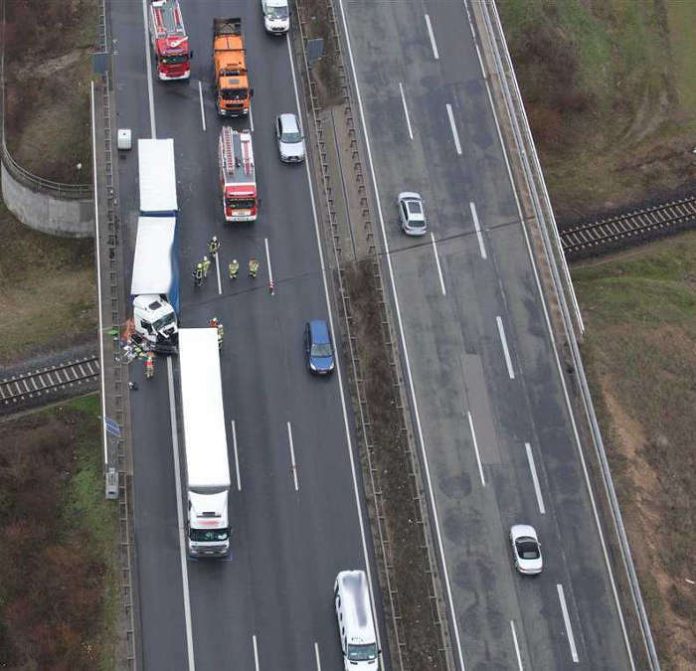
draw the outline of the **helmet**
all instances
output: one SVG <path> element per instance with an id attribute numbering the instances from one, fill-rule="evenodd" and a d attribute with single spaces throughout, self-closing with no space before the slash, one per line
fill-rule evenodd
<path id="1" fill-rule="evenodd" d="M 204 256 L 203 260 L 204 262 L 208 261 L 208 257 L 206 256 Z"/>
<path id="2" fill-rule="evenodd" d="M 202 269 L 202 263 L 200 262 L 198 262 L 196 267 L 198 268 L 196 269 Z"/>
<path id="3" fill-rule="evenodd" d="M 217 242 L 217 237 L 215 234 L 212 238 L 212 242 L 213 241 Z"/>

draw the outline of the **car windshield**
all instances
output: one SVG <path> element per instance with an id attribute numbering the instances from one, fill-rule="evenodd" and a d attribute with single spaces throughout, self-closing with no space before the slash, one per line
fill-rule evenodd
<path id="1" fill-rule="evenodd" d="M 233 199 L 227 198 L 226 203 L 227 207 L 233 209 L 254 209 L 255 201 L 251 199 Z"/>
<path id="2" fill-rule="evenodd" d="M 162 317 L 153 323 L 154 330 L 158 332 L 162 330 L 171 324 L 175 323 L 175 317 L 173 312 Z"/>
<path id="3" fill-rule="evenodd" d="M 347 657 L 349 661 L 367 661 L 376 659 L 378 652 L 376 643 L 371 643 L 373 644 L 359 645 L 348 644 L 347 649 Z"/>
<path id="4" fill-rule="evenodd" d="M 288 7 L 267 7 L 267 15 L 269 19 L 280 20 L 287 19 L 289 14 L 288 13 Z"/>
<path id="5" fill-rule="evenodd" d="M 194 542 L 209 542 L 224 541 L 228 539 L 229 535 L 229 529 L 190 529 L 190 540 Z"/>
<path id="6" fill-rule="evenodd" d="M 301 133 L 297 132 L 284 132 L 282 135 L 282 142 L 292 144 L 298 143 L 302 141 L 302 137 Z"/>
<path id="7" fill-rule="evenodd" d="M 532 538 L 522 538 L 517 541 L 517 551 L 520 558 L 528 560 L 538 559 L 540 556 L 538 545 Z"/>
<path id="8" fill-rule="evenodd" d="M 328 357 L 332 356 L 332 349 L 331 344 L 327 343 L 322 344 L 313 344 L 311 347 L 311 356 L 316 357 Z"/>

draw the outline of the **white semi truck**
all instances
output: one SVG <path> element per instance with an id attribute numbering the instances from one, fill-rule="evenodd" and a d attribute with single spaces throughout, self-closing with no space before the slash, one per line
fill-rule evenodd
<path id="1" fill-rule="evenodd" d="M 216 328 L 184 328 L 179 331 L 179 354 L 182 409 L 185 447 L 186 487 L 188 502 L 187 536 L 189 555 L 196 557 L 211 557 L 227 555 L 230 550 L 230 531 L 228 513 L 228 497 L 230 485 L 230 476 L 221 380 L 219 348 Z"/>
<path id="2" fill-rule="evenodd" d="M 133 322 L 136 333 L 156 351 L 164 354 L 176 351 L 178 332 L 177 315 L 179 308 L 179 294 L 178 251 L 176 227 L 176 219 L 172 217 L 139 217 L 135 250 L 132 270 L 131 295 L 133 310 Z"/>

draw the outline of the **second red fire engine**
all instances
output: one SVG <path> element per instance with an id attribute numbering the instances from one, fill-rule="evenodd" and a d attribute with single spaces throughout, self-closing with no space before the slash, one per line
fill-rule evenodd
<path id="1" fill-rule="evenodd" d="M 160 80 L 167 80 L 188 79 L 190 75 L 190 60 L 194 54 L 189 49 L 189 41 L 186 32 L 178 0 L 151 0 L 149 10 L 149 27 L 152 46 L 155 56 L 158 75 Z"/>

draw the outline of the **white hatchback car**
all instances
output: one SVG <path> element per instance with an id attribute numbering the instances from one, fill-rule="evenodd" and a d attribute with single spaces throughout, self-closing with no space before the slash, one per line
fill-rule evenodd
<path id="1" fill-rule="evenodd" d="M 291 113 L 280 114 L 276 119 L 275 132 L 281 161 L 287 163 L 301 163 L 305 158 L 305 142 L 296 115 Z"/>
<path id="2" fill-rule="evenodd" d="M 288 0 L 261 0 L 262 11 L 264 16 L 264 25 L 265 29 L 269 34 L 278 35 L 283 35 L 289 31 L 290 24 Z"/>
<path id="3" fill-rule="evenodd" d="M 529 525 L 518 524 L 511 527 L 510 534 L 510 540 L 512 545 L 514 562 L 517 570 L 521 573 L 527 575 L 537 575 L 541 573 L 543 568 L 543 561 L 541 551 L 541 547 L 535 529 Z"/>
<path id="4" fill-rule="evenodd" d="M 407 235 L 416 236 L 420 236 L 425 234 L 427 229 L 422 197 L 418 193 L 412 192 L 403 192 L 398 195 L 398 203 L 400 219 L 402 229 Z"/>

